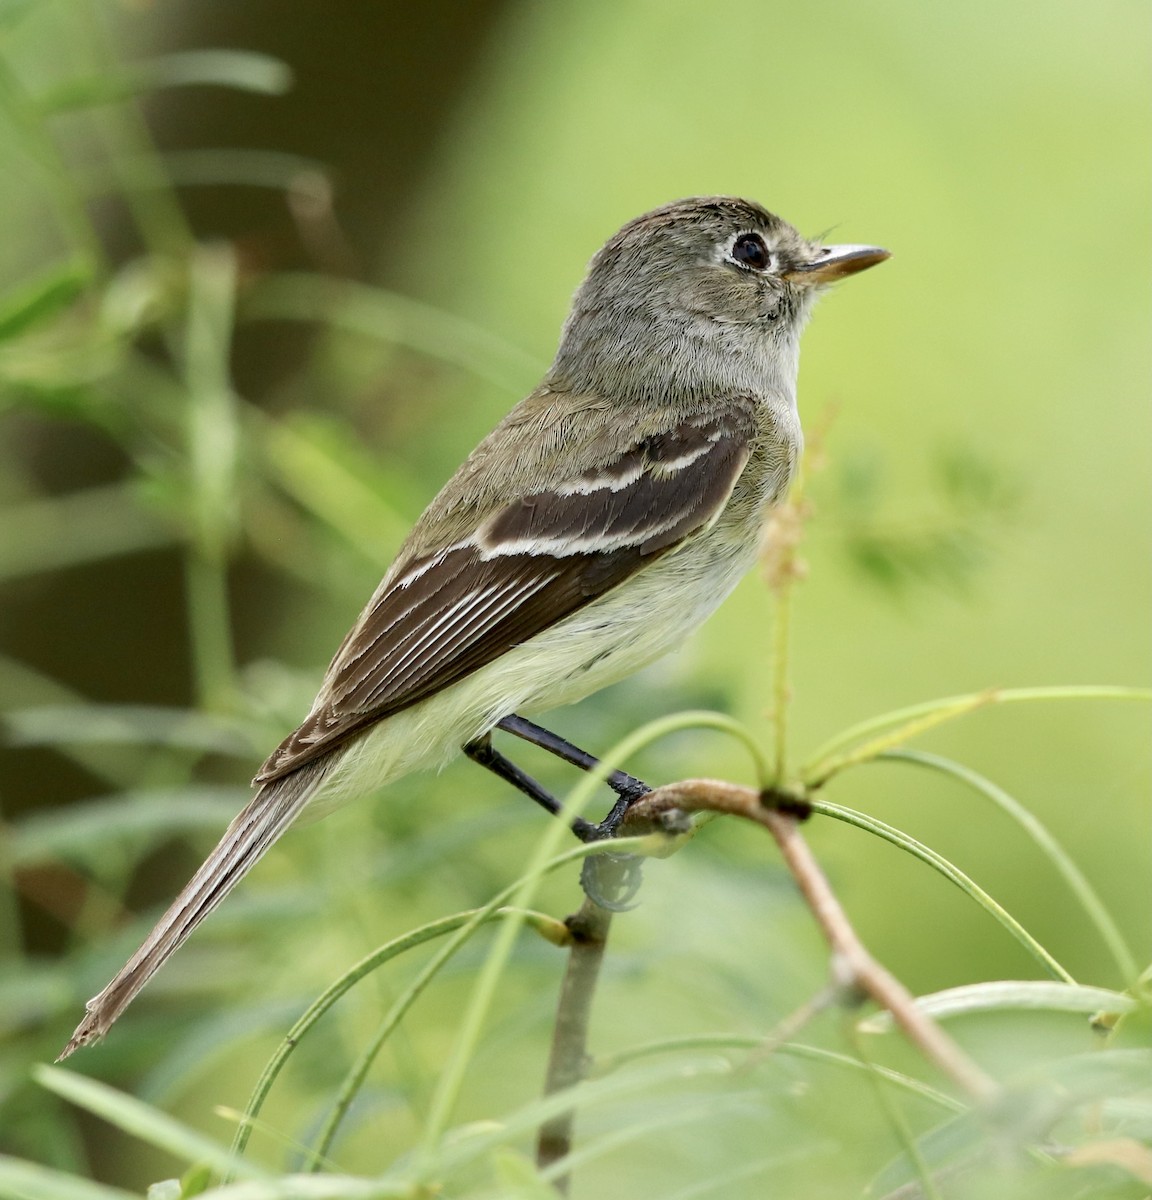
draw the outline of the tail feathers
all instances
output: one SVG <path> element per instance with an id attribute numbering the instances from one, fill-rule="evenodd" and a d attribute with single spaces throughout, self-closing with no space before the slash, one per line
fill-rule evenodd
<path id="1" fill-rule="evenodd" d="M 327 773 L 327 761 L 322 759 L 262 786 L 247 807 L 232 821 L 221 840 L 132 957 L 103 991 L 87 1002 L 85 1016 L 57 1060 L 62 1061 L 80 1047 L 101 1039 L 143 986 L 297 818 Z"/>

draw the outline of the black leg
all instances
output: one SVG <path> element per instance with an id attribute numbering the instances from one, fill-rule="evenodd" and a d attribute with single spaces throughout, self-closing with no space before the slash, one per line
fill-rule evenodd
<path id="1" fill-rule="evenodd" d="M 548 730 L 516 714 L 512 714 L 497 723 L 497 727 L 555 755 L 568 763 L 586 771 L 593 769 L 600 764 L 598 759 Z M 606 783 L 625 803 L 624 808 L 650 792 L 651 788 L 642 781 L 622 771 L 614 771 L 607 777 Z"/>
<path id="2" fill-rule="evenodd" d="M 623 911 L 629 908 L 641 882 L 640 859 L 634 855 L 605 852 L 585 859 L 581 874 L 582 887 L 593 902 L 610 911 Z M 554 815 L 563 815 L 562 805 L 539 783 L 492 746 L 490 734 L 462 747 L 468 757 L 510 783 Z M 615 771 L 605 780 L 619 798 L 599 826 L 577 817 L 570 824 L 573 831 L 582 841 L 591 842 L 613 837 L 629 807 L 652 790 L 644 782 L 622 771 Z M 498 727 L 548 751 L 565 761 L 584 770 L 595 769 L 599 760 L 551 732 L 514 714 L 499 721 Z"/>
<path id="3" fill-rule="evenodd" d="M 465 755 L 511 784 L 555 816 L 562 815 L 562 806 L 546 789 L 492 746 L 489 734 L 462 747 Z M 574 833 L 583 841 L 592 841 L 604 836 L 599 827 L 581 818 L 577 818 L 570 823 Z"/>

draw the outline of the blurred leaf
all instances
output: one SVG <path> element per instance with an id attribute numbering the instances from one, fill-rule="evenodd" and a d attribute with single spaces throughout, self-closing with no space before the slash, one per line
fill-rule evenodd
<path id="1" fill-rule="evenodd" d="M 976 517 L 983 516 L 1004 518 L 1014 515 L 1018 511 L 1022 497 L 1020 484 L 989 458 L 966 446 L 951 446 L 938 453 L 935 482 L 956 512 Z"/>
<path id="2" fill-rule="evenodd" d="M 140 1098 L 159 1106 L 174 1101 L 193 1078 L 210 1074 L 214 1064 L 224 1062 L 236 1051 L 236 1047 L 255 1038 L 275 1034 L 294 1023 L 312 997 L 266 996 L 252 1004 L 233 999 L 223 1010 L 213 1012 L 208 1019 L 191 1023 L 157 1040 L 158 1057 L 152 1058 L 147 1074 L 135 1089 Z"/>
<path id="3" fill-rule="evenodd" d="M 125 348 L 121 339 L 91 324 L 68 320 L 26 331 L 25 336 L 0 343 L 0 385 L 10 394 L 6 396 L 0 390 L 0 400 L 10 407 L 16 398 L 11 394 L 19 390 L 45 407 L 51 405 L 84 414 L 101 400 L 93 389 L 121 366 Z"/>
<path id="4" fill-rule="evenodd" d="M 1152 1184 L 1152 1150 L 1130 1138 L 1094 1139 L 1072 1150 L 1063 1159 L 1069 1166 L 1110 1165 L 1118 1167 L 1141 1183 Z"/>
<path id="5" fill-rule="evenodd" d="M 85 698 L 52 678 L 10 657 L 0 654 L 0 695 L 11 697 L 20 696 L 26 703 L 58 706 L 84 705 Z M 95 776 L 118 788 L 128 788 L 138 782 L 137 765 L 119 748 L 112 749 L 98 746 L 61 747 L 59 752 L 80 764 Z"/>
<path id="6" fill-rule="evenodd" d="M 522 1153 L 508 1148 L 501 1148 L 492 1155 L 491 1164 L 495 1176 L 500 1186 L 500 1195 L 511 1200 L 556 1200 L 556 1190 L 542 1179 L 534 1163 Z"/>
<path id="7" fill-rule="evenodd" d="M 18 974 L 10 974 L 0 981 L 0 1037 L 39 1026 L 71 1004 L 76 993 L 67 978 L 64 966 L 43 966 L 32 962 L 21 967 Z"/>
<path id="8" fill-rule="evenodd" d="M 38 278 L 11 292 L 0 301 L 0 341 L 10 339 L 61 311 L 74 301 L 92 282 L 92 271 L 80 262 L 68 262 L 41 274 Z"/>
<path id="9" fill-rule="evenodd" d="M 245 293 L 241 314 L 244 318 L 316 321 L 381 341 L 406 346 L 437 360 L 458 366 L 514 395 L 529 390 L 541 375 L 544 363 L 480 326 L 441 309 L 377 287 L 309 275 L 284 273 L 264 278 Z"/>
<path id="10" fill-rule="evenodd" d="M 178 539 L 178 532 L 142 505 L 137 488 L 130 482 L 104 485 L 66 494 L 32 500 L 9 506 L 0 515 L 6 536 L 0 541 L 0 580 L 18 578 L 49 571 L 58 570 L 172 544 Z"/>
<path id="11" fill-rule="evenodd" d="M 33 814 L 10 826 L 9 861 L 20 868 L 46 862 L 65 860 L 99 869 L 111 849 L 128 843 L 139 853 L 142 848 L 176 835 L 202 831 L 218 833 L 250 798 L 245 788 L 200 785 L 177 789 L 136 792 L 105 800 L 93 801 L 67 809 Z"/>
<path id="12" fill-rule="evenodd" d="M 124 705 L 76 705 L 47 706 L 9 711 L 0 719 L 6 731 L 5 742 L 13 746 L 74 744 L 139 743 L 246 757 L 253 752 L 255 742 L 244 725 L 227 717 L 185 709 Z"/>
<path id="13" fill-rule="evenodd" d="M 832 514 L 844 528 L 844 547 L 851 562 L 866 579 L 898 594 L 917 584 L 944 585 L 954 590 L 966 586 L 991 555 L 994 534 L 1019 508 L 1020 488 L 996 463 L 968 446 L 949 446 L 936 455 L 931 482 L 938 504 L 925 506 L 922 501 L 912 513 L 907 499 L 889 502 L 889 508 L 899 504 L 899 516 L 886 516 L 883 467 L 881 457 L 858 452 L 841 467 Z"/>
<path id="14" fill-rule="evenodd" d="M 282 61 L 262 53 L 232 49 L 198 49 L 174 53 L 116 68 L 108 68 L 96 75 L 70 80 L 39 96 L 35 102 L 42 112 L 53 113 L 123 100 L 139 94 L 165 88 L 196 85 L 220 86 L 267 95 L 280 95 L 288 91 L 293 82 L 291 69 Z"/>
<path id="15" fill-rule="evenodd" d="M 1136 1006 L 1136 1001 L 1129 996 L 1108 989 L 1050 981 L 993 981 L 957 987 L 915 998 L 918 1008 L 937 1020 L 976 1013 L 1009 1010 L 1039 1010 L 1091 1014 L 1098 1012 L 1109 1014 L 1131 1012 Z M 890 1014 L 884 1010 L 866 1019 L 857 1026 L 864 1032 L 881 1033 L 890 1031 L 895 1027 Z"/>
<path id="16" fill-rule="evenodd" d="M 400 511 L 389 492 L 396 490 L 396 484 L 367 453 L 352 430 L 329 419 L 309 414 L 298 414 L 278 422 L 252 415 L 261 425 L 262 440 L 274 479 L 292 498 L 333 527 L 375 565 L 397 550 L 411 526 L 409 512 Z"/>
<path id="17" fill-rule="evenodd" d="M 45 966 L 34 962 L 22 967 L 18 974 L 8 973 L 0 982 L 0 1036 L 42 1025 L 49 1018 L 60 1012 L 73 1001 L 75 990 L 67 977 L 67 968 L 63 965 Z"/>
<path id="18" fill-rule="evenodd" d="M 100 1082 L 61 1068 L 39 1065 L 33 1068 L 32 1076 L 44 1087 L 76 1105 L 102 1118 L 130 1135 L 192 1163 L 205 1161 L 218 1170 L 233 1172 L 251 1179 L 267 1178 L 267 1173 L 252 1164 L 235 1158 L 226 1148 L 150 1106 Z"/>
<path id="19" fill-rule="evenodd" d="M 286 190 L 302 177 L 327 176 L 325 164 L 317 160 L 287 152 L 226 147 L 215 147 L 166 152 L 155 156 L 125 157 L 118 161 L 115 175 L 107 168 L 93 170 L 85 181 L 89 189 L 97 193 L 114 190 L 125 181 L 129 186 L 143 190 L 185 186 L 242 186 Z"/>
<path id="20" fill-rule="evenodd" d="M 0 1194 L 7 1200 L 139 1200 L 139 1194 L 93 1182 L 39 1165 L 0 1155 Z"/>
<path id="21" fill-rule="evenodd" d="M 261 1181 L 247 1181 L 213 1189 L 203 1194 L 206 1200 L 394 1200 L 414 1200 L 414 1194 L 406 1184 L 392 1184 L 381 1180 L 360 1178 L 344 1175 L 289 1175 Z"/>
<path id="22" fill-rule="evenodd" d="M 208 1190 L 214 1181 L 216 1175 L 208 1164 L 194 1164 L 185 1172 L 180 1181 L 180 1200 L 201 1195 Z"/>
<path id="23" fill-rule="evenodd" d="M 917 1140 L 921 1158 L 934 1168 L 984 1155 L 992 1148 L 1017 1151 L 1040 1145 L 1059 1120 L 1083 1106 L 1148 1089 L 1152 1068 L 1152 1051 L 1107 1051 L 1055 1060 L 1008 1089 L 995 1101 L 946 1122 Z M 914 1164 L 903 1154 L 883 1169 L 870 1186 L 869 1194 L 884 1195 L 917 1178 Z"/>
<path id="24" fill-rule="evenodd" d="M 119 336 L 132 335 L 163 317 L 174 316 L 183 302 L 186 288 L 186 275 L 177 265 L 162 259 L 143 257 L 126 262 L 107 282 L 100 299 L 100 318 L 107 327 Z"/>

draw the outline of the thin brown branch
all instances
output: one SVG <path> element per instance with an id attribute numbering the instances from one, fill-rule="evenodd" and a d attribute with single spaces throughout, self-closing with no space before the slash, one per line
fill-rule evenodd
<path id="1" fill-rule="evenodd" d="M 561 989 L 544 1094 L 549 1095 L 572 1087 L 585 1077 L 588 1063 L 587 1036 L 592 1002 L 613 914 L 586 898 L 581 909 L 565 920 L 572 937 L 567 968 Z M 571 1153 L 575 1110 L 569 1109 L 541 1125 L 537 1143 L 537 1163 L 541 1170 Z M 556 1188 L 563 1196 L 568 1194 L 569 1177 L 565 1175 L 556 1180 Z"/>
<path id="2" fill-rule="evenodd" d="M 772 834 L 792 875 L 831 947 L 834 978 L 840 986 L 856 988 L 890 1013 L 907 1038 L 956 1085 L 977 1100 L 986 1100 L 997 1092 L 997 1085 L 944 1031 L 918 1008 L 911 993 L 868 952 L 853 928 L 807 844 L 799 832 L 797 817 L 772 806 L 773 797 L 763 798 L 751 788 L 714 780 L 688 780 L 663 787 L 643 798 L 629 812 L 622 833 L 630 834 L 663 826 L 672 813 L 710 811 L 742 817 L 763 826 Z M 795 805 L 795 801 L 785 796 L 778 799 Z"/>

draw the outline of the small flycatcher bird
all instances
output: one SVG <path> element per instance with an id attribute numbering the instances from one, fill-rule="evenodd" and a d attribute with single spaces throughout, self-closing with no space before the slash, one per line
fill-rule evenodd
<path id="1" fill-rule="evenodd" d="M 871 245 L 817 245 L 753 201 L 713 196 L 678 201 L 629 221 L 593 258 L 563 329 L 556 358 L 541 384 L 482 441 L 425 511 L 332 661 L 309 715 L 266 761 L 254 779 L 255 796 L 119 974 L 92 1001 L 61 1057 L 103 1036 L 144 984 L 307 807 L 329 807 L 422 767 L 439 765 L 461 749 L 556 813 L 557 801 L 490 744 L 497 725 L 587 769 L 597 760 L 519 715 L 569 704 L 635 671 L 675 646 L 716 608 L 755 560 L 764 510 L 784 498 L 803 442 L 795 401 L 799 338 L 815 297 L 826 284 L 884 261 L 889 252 Z M 573 829 L 585 839 L 610 835 L 630 802 L 649 789 L 618 771 L 608 781 L 620 799 L 602 826 L 576 820 Z"/>

